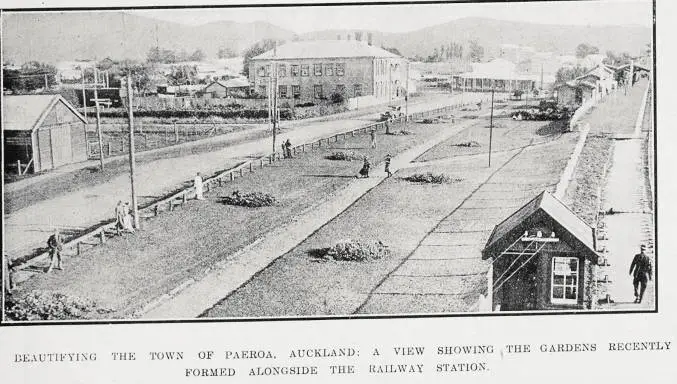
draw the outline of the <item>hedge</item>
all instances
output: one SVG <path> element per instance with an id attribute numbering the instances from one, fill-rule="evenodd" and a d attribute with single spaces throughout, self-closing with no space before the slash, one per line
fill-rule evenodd
<path id="1" fill-rule="evenodd" d="M 192 118 L 205 119 L 211 117 L 231 118 L 254 119 L 263 119 L 268 118 L 268 111 L 264 109 L 219 110 L 194 110 L 139 110 L 134 112 L 135 117 L 165 118 L 170 119 Z M 120 109 L 118 110 L 109 110 L 100 112 L 101 118 L 127 118 L 127 111 Z M 291 110 L 287 109 L 280 109 L 280 118 L 287 120 L 292 118 Z"/>

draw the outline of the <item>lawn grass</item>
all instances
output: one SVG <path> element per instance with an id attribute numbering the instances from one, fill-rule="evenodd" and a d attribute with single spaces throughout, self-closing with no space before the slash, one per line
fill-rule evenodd
<path id="1" fill-rule="evenodd" d="M 67 271 L 34 277 L 19 287 L 17 295 L 36 290 L 58 290 L 64 293 L 92 299 L 102 306 L 115 309 L 114 318 L 126 317 L 152 299 L 166 293 L 188 278 L 201 276 L 207 268 L 254 241 L 273 229 L 285 224 L 303 211 L 321 202 L 351 182 L 360 182 L 354 179 L 362 162 L 333 161 L 324 158 L 337 150 L 356 149 L 369 155 L 375 165 L 388 153 L 395 154 L 422 143 L 445 129 L 445 125 L 410 125 L 413 135 L 403 136 L 377 135 L 378 149 L 369 149 L 369 135 L 359 135 L 300 155 L 294 159 L 282 161 L 208 192 L 208 201 L 190 201 L 181 209 L 163 214 L 142 224 L 144 229 L 135 234 L 109 240 L 106 246 L 95 247 L 80 257 L 68 257 L 65 262 Z M 276 197 L 278 203 L 273 207 L 249 208 L 220 204 L 220 198 L 235 191 L 268 193 Z M 372 172 L 383 172 L 379 168 Z"/>
<path id="2" fill-rule="evenodd" d="M 522 147 L 530 144 L 547 142 L 558 138 L 567 123 L 563 121 L 516 121 L 509 118 L 497 118 L 493 122 L 492 152 L 506 151 Z M 460 132 L 456 135 L 431 149 L 419 157 L 416 161 L 426 161 L 437 160 L 457 156 L 488 153 L 489 147 L 489 118 L 480 118 L 479 123 Z"/>

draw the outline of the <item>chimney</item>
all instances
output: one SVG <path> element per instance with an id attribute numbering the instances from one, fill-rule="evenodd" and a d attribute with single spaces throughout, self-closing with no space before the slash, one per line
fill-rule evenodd
<path id="1" fill-rule="evenodd" d="M 367 36 L 368 36 L 368 45 L 373 45 L 373 35 L 370 31 Z"/>

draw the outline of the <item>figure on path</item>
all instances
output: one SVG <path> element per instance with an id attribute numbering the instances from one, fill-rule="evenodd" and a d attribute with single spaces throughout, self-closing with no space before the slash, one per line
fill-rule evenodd
<path id="1" fill-rule="evenodd" d="M 55 268 L 61 270 L 62 270 L 62 257 L 63 243 L 62 238 L 57 227 L 53 233 L 48 239 L 47 243 L 50 253 L 50 264 L 46 272 L 49 273 Z"/>
<path id="2" fill-rule="evenodd" d="M 648 281 L 652 279 L 652 265 L 650 259 L 645 253 L 645 246 L 643 243 L 640 247 L 640 253 L 635 255 L 631 264 L 629 273 L 633 276 L 633 283 L 635 299 L 634 303 L 641 303 Z"/>
<path id="3" fill-rule="evenodd" d="M 377 130 L 373 129 L 370 131 L 371 147 L 371 148 L 375 149 L 376 147 L 376 131 Z"/>
<path id="4" fill-rule="evenodd" d="M 386 172 L 387 176 L 387 177 L 391 177 L 392 175 L 390 168 L 390 165 L 392 157 L 390 154 L 387 154 L 385 158 L 385 167 L 384 171 Z"/>
<path id="5" fill-rule="evenodd" d="M 194 185 L 196 194 L 196 199 L 199 200 L 204 200 L 204 186 L 202 177 L 200 173 L 201 172 L 198 172 L 195 177 L 194 181 Z"/>
<path id="6" fill-rule="evenodd" d="M 123 209 L 124 214 L 123 221 L 123 230 L 124 230 L 130 233 L 135 233 L 135 229 L 134 228 L 132 219 L 130 203 L 129 202 L 125 202 Z"/>
<path id="7" fill-rule="evenodd" d="M 285 157 L 288 158 L 292 158 L 292 145 L 289 139 L 287 139 L 284 145 L 285 147 Z"/>
<path id="8" fill-rule="evenodd" d="M 284 159 L 288 158 L 287 157 L 286 147 L 285 144 L 286 144 L 284 141 L 282 144 L 281 142 L 282 154 Z"/>
<path id="9" fill-rule="evenodd" d="M 359 172 L 360 177 L 364 178 L 368 178 L 369 177 L 370 163 L 367 156 L 364 157 L 363 165 Z"/>
<path id="10" fill-rule="evenodd" d="M 124 228 L 124 222 L 123 224 L 125 214 L 123 205 L 121 200 L 119 200 L 115 208 L 115 213 L 116 223 L 115 228 L 118 236 L 122 234 L 121 230 Z"/>

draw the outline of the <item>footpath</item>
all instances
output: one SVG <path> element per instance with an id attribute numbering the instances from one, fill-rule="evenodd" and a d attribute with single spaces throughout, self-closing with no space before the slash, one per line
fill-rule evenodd
<path id="1" fill-rule="evenodd" d="M 113 210 L 118 200 L 129 200 L 129 176 L 124 174 L 99 185 L 85 188 L 23 208 L 4 217 L 4 239 L 5 251 L 12 259 L 33 253 L 37 249 L 44 247 L 47 238 L 57 227 L 64 231 L 66 235 L 75 234 L 111 218 L 113 214 Z M 248 158 L 270 152 L 270 137 L 227 147 L 220 150 L 175 158 L 161 159 L 137 166 L 137 193 L 141 201 L 153 201 L 183 185 L 197 173 L 212 174 L 225 169 L 229 169 Z M 369 121 L 360 119 L 319 122 L 297 128 L 282 134 L 278 138 L 280 143 L 288 138 L 296 145 L 305 142 L 309 142 L 366 125 Z M 409 114 L 434 108 L 442 102 L 438 100 L 432 104 L 418 104 L 409 108 Z M 447 105 L 457 102 L 456 98 L 451 97 L 443 101 Z"/>

